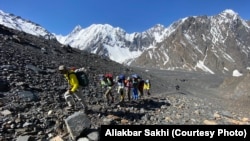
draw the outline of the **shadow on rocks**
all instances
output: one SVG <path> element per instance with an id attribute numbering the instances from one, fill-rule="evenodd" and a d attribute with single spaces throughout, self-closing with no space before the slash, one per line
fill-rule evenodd
<path id="1" fill-rule="evenodd" d="M 154 111 L 158 109 L 162 108 L 162 106 L 171 106 L 169 105 L 171 104 L 164 100 L 160 101 L 156 101 L 152 99 L 142 99 L 144 100 L 133 101 L 121 103 L 114 104 L 111 108 L 115 110 L 113 110 L 102 114 L 106 115 L 110 115 L 109 114 L 122 118 L 133 121 L 134 120 L 139 120 L 147 113 L 151 111 Z M 117 110 L 113 107 L 120 107 L 118 111 L 118 108 Z"/>

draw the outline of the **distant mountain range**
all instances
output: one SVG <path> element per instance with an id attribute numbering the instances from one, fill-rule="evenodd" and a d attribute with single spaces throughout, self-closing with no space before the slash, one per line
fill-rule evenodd
<path id="1" fill-rule="evenodd" d="M 0 11 L 0 24 L 21 31 L 48 39 L 56 39 L 62 44 L 69 45 L 72 47 L 110 58 L 110 59 L 122 64 L 141 67 L 162 69 L 171 70 L 201 71 L 213 74 L 216 73 L 231 73 L 235 70 L 245 71 L 250 65 L 250 59 L 249 55 L 250 49 L 250 22 L 243 19 L 234 11 L 230 9 L 226 9 L 217 15 L 211 16 L 192 16 L 181 19 L 166 27 L 160 24 L 158 24 L 151 28 L 141 33 L 136 32 L 131 34 L 126 33 L 126 31 L 120 28 L 115 28 L 108 24 L 94 24 L 86 28 L 82 28 L 80 25 L 76 26 L 72 32 L 65 36 L 58 35 L 51 33 L 39 25 L 28 20 L 23 19 L 19 16 L 18 16 Z"/>

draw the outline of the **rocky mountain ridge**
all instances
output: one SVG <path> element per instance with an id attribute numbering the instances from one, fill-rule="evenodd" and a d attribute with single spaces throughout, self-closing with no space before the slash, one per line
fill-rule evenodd
<path id="1" fill-rule="evenodd" d="M 137 66 L 139 65 L 142 66 L 156 68 L 160 68 L 172 70 L 178 70 L 201 71 L 213 74 L 216 73 L 231 74 L 235 70 L 245 71 L 249 64 L 249 40 L 250 36 L 249 27 L 244 20 L 242 20 L 238 14 L 232 11 L 225 10 L 225 11 L 215 16 L 201 16 L 189 17 L 176 22 L 174 29 L 176 30 L 161 42 L 157 44 L 154 48 L 148 49 L 141 54 L 131 65 Z"/>
<path id="2" fill-rule="evenodd" d="M 231 74 L 234 70 L 245 71 L 249 64 L 249 45 L 250 31 L 249 24 L 234 11 L 230 9 L 226 9 L 217 15 L 211 16 L 192 16 L 181 19 L 166 27 L 160 24 L 158 24 L 142 33 L 134 33 L 130 34 L 118 27 L 115 28 L 107 24 L 103 25 L 99 24 L 94 24 L 84 29 L 78 25 L 68 36 L 56 36 L 61 43 L 101 56 L 106 57 L 119 63 L 133 66 L 148 67 L 169 70 L 177 70 L 200 71 L 215 74 L 213 73 Z M 7 17 L 11 17 L 10 14 L 4 14 L 1 19 L 12 19 Z M 6 20 L 2 20 L 2 24 L 7 25 L 9 24 Z M 40 33 L 40 29 L 39 30 L 33 31 Z"/>
<path id="3" fill-rule="evenodd" d="M 40 25 L 29 20 L 25 19 L 20 16 L 16 16 L 16 15 L 10 13 L 6 13 L 1 10 L 0 11 L 0 24 L 4 25 L 10 28 L 25 32 L 32 35 L 44 37 L 46 39 L 56 39 L 56 36 L 55 36 Z"/>

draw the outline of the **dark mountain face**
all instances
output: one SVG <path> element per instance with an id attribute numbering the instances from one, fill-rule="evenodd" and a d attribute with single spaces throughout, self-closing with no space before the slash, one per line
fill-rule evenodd
<path id="1" fill-rule="evenodd" d="M 41 38 L 24 33 L 16 31 L 3 27 L 1 27 L 1 38 L 3 39 L 1 45 L 2 54 L 7 56 L 2 56 L 4 59 L 1 60 L 3 65 L 5 64 L 7 59 L 8 63 L 12 65 L 14 62 L 17 67 L 21 65 L 25 68 L 25 65 L 33 65 L 41 69 L 46 72 L 48 69 L 52 69 L 57 70 L 58 65 L 64 64 L 67 66 L 84 67 L 88 68 L 93 69 L 92 73 L 105 73 L 103 71 L 111 71 L 115 73 L 120 69 L 123 70 L 122 66 L 116 63 L 106 59 L 102 59 L 102 58 L 96 55 L 87 53 L 86 52 L 74 49 L 69 46 L 62 45 L 55 40 L 45 40 Z M 113 70 L 107 66 L 117 66 L 118 70 Z M 100 71 L 96 68 L 96 67 L 104 69 Z M 24 69 L 23 67 L 19 69 Z M 14 57 L 18 56 L 18 58 Z"/>
<path id="2" fill-rule="evenodd" d="M 232 71 L 236 69 L 241 70 L 245 70 L 249 65 L 249 53 L 250 51 L 248 47 L 250 43 L 250 31 L 248 27 L 243 22 L 239 16 L 235 15 L 227 15 L 225 16 L 219 15 L 211 17 L 204 16 L 196 17 L 190 17 L 184 20 L 178 22 L 174 25 L 175 31 L 168 37 L 160 43 L 157 44 L 155 48 L 149 49 L 145 51 L 142 55 L 132 62 L 132 66 L 141 65 L 139 66 L 158 68 L 173 70 L 177 70 L 179 69 L 191 71 L 202 71 L 210 73 L 219 73 L 232 74 Z"/>

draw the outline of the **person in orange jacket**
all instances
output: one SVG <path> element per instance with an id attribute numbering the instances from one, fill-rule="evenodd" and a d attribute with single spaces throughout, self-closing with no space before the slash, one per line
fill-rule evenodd
<path id="1" fill-rule="evenodd" d="M 80 86 L 78 81 L 76 75 L 73 70 L 69 69 L 63 65 L 60 65 L 58 69 L 60 73 L 64 75 L 65 78 L 69 84 L 70 87 L 69 88 L 64 94 L 64 97 L 68 105 L 68 109 L 73 109 L 75 105 L 75 102 L 73 96 L 75 96 L 81 103 L 84 108 L 85 112 L 87 110 L 87 106 L 83 98 L 82 91 L 82 87 Z"/>

